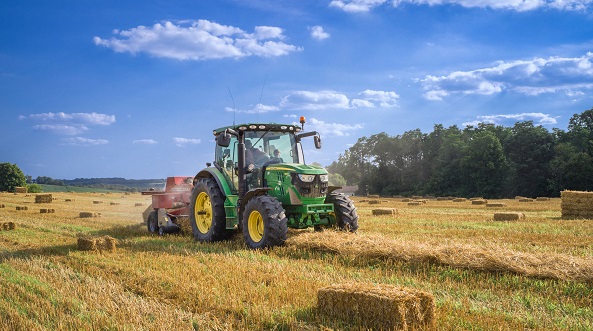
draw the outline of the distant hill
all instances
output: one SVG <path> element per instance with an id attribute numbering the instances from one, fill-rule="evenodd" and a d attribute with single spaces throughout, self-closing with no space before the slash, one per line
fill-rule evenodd
<path id="1" fill-rule="evenodd" d="M 119 178 L 77 178 L 73 180 L 63 180 L 64 186 L 90 187 L 111 190 L 125 191 L 138 190 L 145 190 L 151 188 L 164 187 L 166 180 L 164 179 L 131 179 Z"/>

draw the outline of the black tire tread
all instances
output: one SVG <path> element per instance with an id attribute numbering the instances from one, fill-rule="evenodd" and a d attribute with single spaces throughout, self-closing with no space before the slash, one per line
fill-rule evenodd
<path id="1" fill-rule="evenodd" d="M 157 212 L 155 211 L 151 211 L 153 212 L 150 212 L 147 218 L 147 227 L 148 231 L 152 234 L 158 234 L 159 232 L 158 219 Z M 156 227 L 152 228 L 151 229 L 151 225 L 153 225 Z"/>
<path id="2" fill-rule="evenodd" d="M 280 202 L 275 198 L 265 195 L 259 195 L 250 199 L 246 205 L 243 213 L 242 226 L 245 242 L 247 246 L 253 249 L 259 249 L 282 245 L 285 243 L 288 229 L 287 223 L 288 221 L 285 215 L 285 211 Z M 252 210 L 258 210 L 264 220 L 264 234 L 262 240 L 259 242 L 253 242 L 250 236 L 247 221 Z"/>
<path id="3" fill-rule="evenodd" d="M 190 222 L 195 240 L 202 242 L 212 242 L 224 240 L 228 237 L 231 231 L 226 229 L 226 216 L 224 208 L 224 204 L 225 198 L 216 181 L 212 178 L 201 178 L 196 183 L 192 192 L 190 202 Z M 194 212 L 196 199 L 199 193 L 204 192 L 209 196 L 212 206 L 212 224 L 210 230 L 205 234 L 200 232 L 197 226 Z"/>
<path id="4" fill-rule="evenodd" d="M 348 197 L 341 193 L 331 192 L 326 198 L 325 203 L 332 203 L 334 206 L 334 211 L 336 216 L 337 226 L 342 230 L 346 230 L 352 232 L 356 232 L 359 228 L 357 211 L 352 200 Z"/>

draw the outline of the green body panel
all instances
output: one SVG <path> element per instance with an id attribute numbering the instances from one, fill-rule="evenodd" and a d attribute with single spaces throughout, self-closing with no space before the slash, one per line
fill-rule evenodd
<path id="1" fill-rule="evenodd" d="M 326 194 L 315 197 L 307 197 L 300 194 L 293 184 L 293 174 L 305 174 L 324 175 L 328 173 L 324 168 L 301 164 L 274 164 L 267 167 L 264 176 L 267 187 L 271 188 L 268 194 L 278 199 L 282 204 L 285 209 L 288 220 L 288 226 L 292 228 L 305 228 L 318 225 L 330 225 L 335 224 L 334 208 L 333 204 L 325 204 Z"/>

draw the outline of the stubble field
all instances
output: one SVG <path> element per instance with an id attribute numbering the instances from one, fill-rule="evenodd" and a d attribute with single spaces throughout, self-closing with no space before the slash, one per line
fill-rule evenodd
<path id="1" fill-rule="evenodd" d="M 0 329 L 17 330 L 360 330 L 358 326 L 323 317 L 318 310 L 316 295 L 319 287 L 349 282 L 393 285 L 432 293 L 435 299 L 437 330 L 593 330 L 593 220 L 561 220 L 560 199 L 541 201 L 497 200 L 503 207 L 476 206 L 468 200 L 459 202 L 432 199 L 414 206 L 395 198 L 380 198 L 377 205 L 354 197 L 358 209 L 360 229 L 356 235 L 333 231 L 290 230 L 286 246 L 260 251 L 247 250 L 240 235 L 221 243 L 196 243 L 189 234 L 158 236 L 149 235 L 140 215 L 150 203 L 150 196 L 118 193 L 54 193 L 52 203 L 35 204 L 35 195 L 0 193 L 0 223 L 14 222 L 16 229 L 0 231 Z M 103 236 L 108 235 L 117 239 L 115 252 L 78 250 L 77 239 L 80 235 Z M 500 211 L 525 213 L 526 218 L 516 221 L 493 221 L 493 214 Z M 373 216 L 372 210 L 378 208 L 396 208 L 396 215 Z M 100 217 L 80 218 L 80 212 L 101 213 Z M 53 208 L 55 213 L 39 213 L 42 208 Z"/>

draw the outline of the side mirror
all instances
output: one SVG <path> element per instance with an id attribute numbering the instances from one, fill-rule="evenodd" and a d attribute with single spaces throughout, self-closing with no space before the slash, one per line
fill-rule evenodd
<path id="1" fill-rule="evenodd" d="M 315 137 L 314 135 L 314 142 L 315 146 L 317 149 L 321 149 L 321 140 L 320 136 L 316 135 Z"/>
<path id="2" fill-rule="evenodd" d="M 219 134 L 216 139 L 218 147 L 219 146 L 224 147 L 228 147 L 230 144 L 231 137 L 226 131 Z"/>

